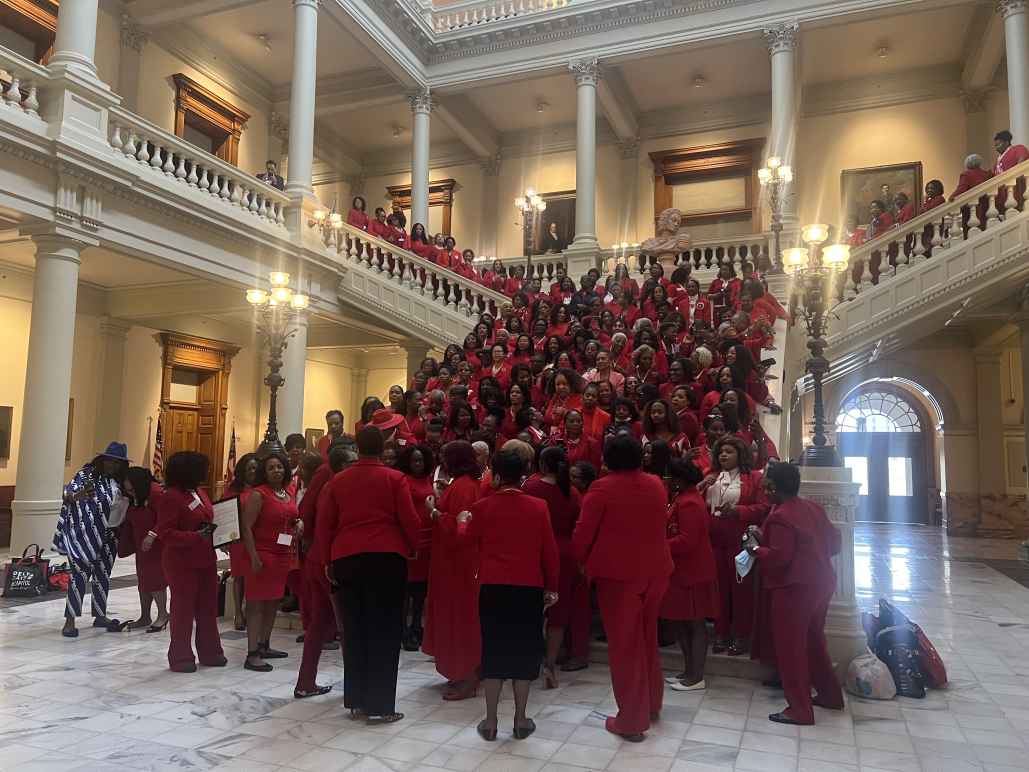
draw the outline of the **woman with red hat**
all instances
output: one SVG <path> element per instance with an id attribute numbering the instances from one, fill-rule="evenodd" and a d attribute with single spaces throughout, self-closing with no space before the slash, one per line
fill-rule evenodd
<path id="1" fill-rule="evenodd" d="M 368 425 L 378 429 L 382 434 L 385 445 L 391 443 L 401 447 L 413 441 L 413 437 L 407 427 L 406 421 L 403 415 L 396 413 L 391 408 L 381 408 L 372 413 L 372 418 Z"/>

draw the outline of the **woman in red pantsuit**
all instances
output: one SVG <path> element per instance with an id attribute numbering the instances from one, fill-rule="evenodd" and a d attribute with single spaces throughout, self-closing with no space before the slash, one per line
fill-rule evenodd
<path id="1" fill-rule="evenodd" d="M 211 539 L 213 512 L 211 502 L 200 486 L 207 479 L 208 457 L 195 452 L 184 451 L 171 455 L 166 468 L 166 490 L 158 505 L 156 536 L 164 545 L 163 566 L 171 591 L 169 662 L 170 669 L 175 672 L 196 672 L 198 659 L 203 666 L 220 667 L 227 663 L 220 641 L 217 622 L 218 582 L 215 553 Z M 196 659 L 190 645 L 195 623 Z"/>
<path id="2" fill-rule="evenodd" d="M 145 628 L 148 633 L 161 632 L 168 625 L 167 602 L 167 584 L 162 565 L 163 545 L 156 537 L 156 512 L 163 490 L 154 480 L 149 470 L 141 467 L 130 467 L 127 472 L 123 486 L 124 492 L 130 503 L 119 534 L 119 557 L 134 553 L 141 610 L 141 617 L 127 626 L 131 630 Z M 157 606 L 157 619 L 153 620 L 150 614 L 151 602 Z M 131 549 L 124 552 L 120 546 L 124 543 Z"/>
<path id="3" fill-rule="evenodd" d="M 572 551 L 572 535 L 580 514 L 581 496 L 571 484 L 569 463 L 564 448 L 556 445 L 542 449 L 539 458 L 539 474 L 526 481 L 521 488 L 524 492 L 546 502 L 560 558 L 560 572 L 557 603 L 548 610 L 547 622 L 546 656 L 544 662 L 544 688 L 551 689 L 559 686 L 556 670 L 558 656 L 567 631 L 569 642 L 568 650 L 569 658 L 561 669 L 567 671 L 581 670 L 588 666 L 589 640 L 591 617 L 589 585 L 582 573 Z"/>
<path id="4" fill-rule="evenodd" d="M 711 533 L 715 552 L 721 608 L 715 627 L 716 639 L 713 649 L 715 653 L 727 652 L 734 657 L 746 652 L 752 629 L 755 599 L 754 570 L 741 581 L 737 581 L 734 561 L 741 548 L 741 539 L 749 525 L 760 525 L 768 511 L 768 505 L 763 493 L 761 472 L 752 469 L 752 455 L 749 448 L 740 438 L 733 435 L 724 435 L 711 449 L 711 474 L 700 484 L 712 516 Z"/>
<path id="5" fill-rule="evenodd" d="M 695 486 L 703 480 L 703 474 L 691 461 L 674 458 L 668 467 L 673 487 L 678 492 L 669 508 L 667 532 L 668 542 L 675 568 L 661 606 L 660 617 L 673 623 L 677 639 L 684 656 L 684 672 L 666 681 L 674 691 L 705 690 L 704 672 L 708 645 L 706 619 L 719 617 L 719 600 L 715 561 L 709 534 L 709 515 L 703 498 Z"/>
<path id="6" fill-rule="evenodd" d="M 623 433 L 608 440 L 603 454 L 609 473 L 591 486 L 583 501 L 581 516 L 573 535 L 572 549 L 596 587 L 598 601 L 608 641 L 609 661 L 618 714 L 607 718 L 605 728 L 631 742 L 641 742 L 652 720 L 658 718 L 662 705 L 664 687 L 657 641 L 657 616 L 674 567 L 666 540 L 667 496 L 661 480 L 640 470 L 644 450 L 637 439 Z"/>
<path id="7" fill-rule="evenodd" d="M 458 539 L 456 516 L 471 507 L 481 496 L 480 472 L 475 452 L 470 443 L 465 441 L 451 441 L 444 446 L 442 452 L 443 467 L 452 480 L 431 512 L 435 523 L 432 542 L 429 574 L 428 617 L 422 651 L 435 658 L 436 670 L 448 680 L 442 699 L 450 701 L 475 697 L 479 682 L 478 670 L 481 656 L 481 635 L 478 616 L 478 555 L 474 544 Z"/>
<path id="8" fill-rule="evenodd" d="M 421 523 L 415 556 L 408 561 L 407 581 L 404 605 L 404 629 L 402 644 L 405 651 L 419 651 L 424 634 L 423 623 L 423 610 L 427 593 L 434 523 L 425 502 L 434 493 L 432 477 L 436 467 L 435 456 L 427 445 L 407 445 L 399 454 L 396 468 L 405 474 L 411 494 L 412 501 Z"/>
<path id="9" fill-rule="evenodd" d="M 758 544 L 749 549 L 758 559 L 765 585 L 770 590 L 773 633 L 783 687 L 788 705 L 786 710 L 768 716 L 774 723 L 814 725 L 813 705 L 840 711 L 844 706 L 843 694 L 834 673 L 825 638 L 824 627 L 828 606 L 836 586 L 836 579 L 831 559 L 841 549 L 841 536 L 820 505 L 798 496 L 800 481 L 799 468 L 790 464 L 778 463 L 770 466 L 766 474 L 765 489 L 774 506 L 762 529 L 753 529 Z M 818 696 L 812 701 L 811 688 Z"/>
<path id="10" fill-rule="evenodd" d="M 248 654 L 243 667 L 259 672 L 269 672 L 273 667 L 264 660 L 288 657 L 288 653 L 270 648 L 270 638 L 278 605 L 283 596 L 287 577 L 290 569 L 291 548 L 295 537 L 302 535 L 302 522 L 288 491 L 291 474 L 287 457 L 273 453 L 261 461 L 258 472 L 258 485 L 250 493 L 243 507 L 241 519 L 241 535 L 250 563 L 246 584 L 246 595 L 248 615 Z"/>

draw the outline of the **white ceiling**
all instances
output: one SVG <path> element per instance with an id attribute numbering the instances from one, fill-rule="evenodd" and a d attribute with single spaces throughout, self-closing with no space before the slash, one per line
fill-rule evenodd
<path id="1" fill-rule="evenodd" d="M 543 78 L 513 80 L 509 82 L 494 84 L 468 92 L 468 96 L 491 124 L 501 132 L 520 131 L 576 121 L 576 86 L 571 72 Z M 548 105 L 541 114 L 537 110 L 537 104 L 542 100 Z"/>
<path id="2" fill-rule="evenodd" d="M 102 248 L 91 247 L 83 251 L 80 272 L 80 280 L 103 288 L 122 288 L 191 280 L 195 277 L 180 271 L 171 269 L 116 253 Z M 31 239 L 19 237 L 15 234 L 5 234 L 6 238 L 0 238 L 0 261 L 30 268 L 35 267 L 35 249 Z"/>
<path id="3" fill-rule="evenodd" d="M 409 154 L 411 145 L 412 115 L 410 106 L 406 99 L 393 104 L 381 106 L 371 109 L 349 111 L 334 117 L 321 119 L 320 123 L 330 128 L 363 152 L 388 150 L 394 148 Z M 430 122 L 430 140 L 433 144 L 455 140 L 456 136 L 437 115 Z M 393 137 L 393 126 L 401 128 L 399 136 Z"/>

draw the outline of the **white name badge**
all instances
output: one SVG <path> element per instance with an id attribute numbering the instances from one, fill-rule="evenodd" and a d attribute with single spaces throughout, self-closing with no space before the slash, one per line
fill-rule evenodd
<path id="1" fill-rule="evenodd" d="M 188 507 L 189 510 L 192 511 L 198 508 L 202 503 L 201 499 L 194 493 L 193 498 Z"/>
<path id="2" fill-rule="evenodd" d="M 285 546 L 291 546 L 293 537 L 292 534 L 286 533 L 280 533 L 277 540 L 277 544 Z"/>

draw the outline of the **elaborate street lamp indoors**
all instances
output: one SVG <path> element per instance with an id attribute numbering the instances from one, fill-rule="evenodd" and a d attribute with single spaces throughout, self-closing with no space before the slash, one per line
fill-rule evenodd
<path id="1" fill-rule="evenodd" d="M 523 241 L 525 245 L 526 269 L 526 276 L 531 278 L 532 268 L 532 251 L 534 242 L 536 215 L 546 210 L 548 204 L 537 194 L 533 188 L 527 188 L 524 194 L 514 199 L 514 206 L 522 213 Z"/>
<path id="2" fill-rule="evenodd" d="M 283 354 L 291 337 L 296 334 L 298 328 L 290 326 L 309 305 L 309 296 L 295 292 L 289 287 L 290 275 L 284 272 L 274 271 L 269 274 L 270 289 L 253 288 L 246 291 L 246 299 L 255 309 L 258 332 L 266 341 L 269 354 L 268 364 L 270 373 L 263 380 L 270 390 L 268 422 L 263 442 L 258 449 L 259 457 L 264 458 L 273 453 L 284 454 L 284 449 L 278 435 L 276 406 L 278 389 L 285 385 L 285 379 L 280 373 L 283 363 Z"/>
<path id="3" fill-rule="evenodd" d="M 780 158 L 772 156 L 768 158 L 764 167 L 758 169 L 758 176 L 760 184 L 768 191 L 771 216 L 771 228 L 774 240 L 774 245 L 771 268 L 769 272 L 775 274 L 782 273 L 783 269 L 780 239 L 783 228 L 782 221 L 782 210 L 785 197 L 785 187 L 793 181 L 793 172 L 791 166 L 783 164 Z"/>
<path id="4" fill-rule="evenodd" d="M 318 228 L 326 245 L 333 245 L 341 236 L 341 231 L 343 224 L 342 214 L 337 209 L 337 202 L 335 197 L 331 209 L 319 208 L 314 211 L 313 218 L 308 220 L 308 226 L 312 228 Z"/>
<path id="5" fill-rule="evenodd" d="M 823 380 L 830 370 L 830 364 L 824 353 L 827 344 L 824 336 L 829 299 L 836 297 L 832 287 L 838 273 L 841 277 L 848 268 L 850 247 L 843 244 L 823 245 L 829 235 L 829 227 L 823 224 L 805 226 L 800 234 L 807 247 L 797 247 L 785 250 L 782 254 L 782 269 L 793 278 L 793 295 L 799 302 L 795 312 L 804 318 L 809 339 L 807 345 L 810 355 L 806 363 L 806 370 L 813 377 L 814 397 L 812 444 L 805 448 L 801 461 L 803 465 L 821 467 L 838 467 L 842 465 L 841 459 L 826 437 L 823 398 Z"/>

